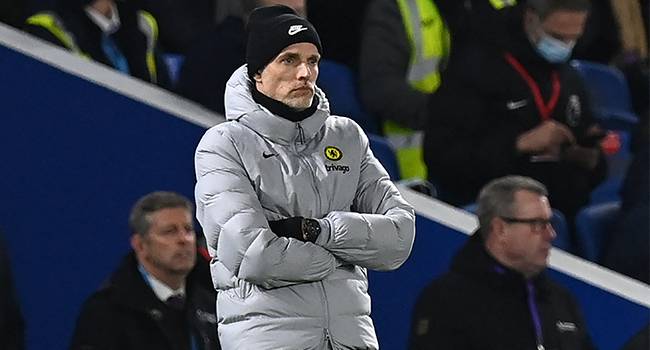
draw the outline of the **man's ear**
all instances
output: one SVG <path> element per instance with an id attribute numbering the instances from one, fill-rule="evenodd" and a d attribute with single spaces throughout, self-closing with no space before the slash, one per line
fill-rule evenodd
<path id="1" fill-rule="evenodd" d="M 495 238 L 500 239 L 505 236 L 506 230 L 506 224 L 501 218 L 497 217 L 494 217 L 490 223 L 490 225 L 492 230 L 491 234 L 495 236 Z"/>
<path id="2" fill-rule="evenodd" d="M 256 83 L 260 83 L 262 82 L 261 79 L 261 71 L 258 71 L 258 72 L 254 74 L 253 78 Z"/>
<path id="3" fill-rule="evenodd" d="M 530 9 L 525 9 L 523 16 L 525 22 L 532 23 L 535 19 L 538 16 Z"/>
<path id="4" fill-rule="evenodd" d="M 138 234 L 133 234 L 130 239 L 131 246 L 136 253 L 139 253 L 143 251 L 143 249 L 144 241 L 142 236 Z"/>
<path id="5" fill-rule="evenodd" d="M 535 22 L 537 18 L 537 14 L 536 14 L 532 11 L 530 9 L 526 9 L 523 16 L 523 25 L 525 33 L 530 36 L 531 35 L 534 37 L 532 38 L 536 40 L 538 39 L 536 34 L 534 30 L 533 30 Z"/>

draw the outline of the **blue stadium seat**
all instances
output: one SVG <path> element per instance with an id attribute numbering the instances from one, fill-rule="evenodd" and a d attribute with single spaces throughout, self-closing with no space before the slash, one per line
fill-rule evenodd
<path id="1" fill-rule="evenodd" d="M 179 75 L 182 64 L 185 58 L 185 56 L 178 54 L 163 54 L 163 59 L 166 66 L 173 86 L 175 86 L 178 80 Z"/>
<path id="2" fill-rule="evenodd" d="M 639 122 L 639 118 L 634 112 L 628 84 L 626 79 L 622 72 L 613 66 L 584 60 L 572 60 L 571 64 L 585 80 L 591 92 L 591 101 L 599 124 L 611 133 L 616 133 L 620 142 L 620 148 L 608 150 L 603 142 L 609 169 L 606 179 L 591 192 L 591 204 L 605 203 L 620 200 L 619 192 L 632 156 L 630 149 L 630 136 L 635 127 Z"/>
<path id="3" fill-rule="evenodd" d="M 600 125 L 606 129 L 615 130 L 623 130 L 630 131 L 639 122 L 639 118 L 633 110 L 631 96 L 626 78 L 621 71 L 612 66 L 595 62 L 580 60 L 572 60 L 571 64 L 585 80 L 591 92 L 591 101 Z"/>
<path id="4" fill-rule="evenodd" d="M 343 64 L 324 59 L 320 61 L 319 67 L 320 73 L 316 84 L 325 92 L 330 103 L 330 107 L 332 114 L 349 117 L 353 119 L 368 133 L 379 134 L 379 127 L 377 122 L 369 113 L 365 111 L 358 96 L 356 77 L 352 69 Z"/>
<path id="5" fill-rule="evenodd" d="M 552 208 L 553 216 L 553 220 L 552 225 L 555 231 L 557 236 L 553 243 L 555 247 L 571 253 L 571 246 L 568 229 L 568 225 L 567 221 L 565 217 L 558 209 Z M 477 214 L 477 203 L 471 203 L 460 207 L 462 209 L 471 213 Z"/>
<path id="6" fill-rule="evenodd" d="M 613 201 L 609 202 L 591 204 L 581 209 L 576 216 L 576 227 L 578 251 L 579 255 L 588 260 L 597 263 L 602 249 L 602 244 L 607 240 L 607 234 L 611 232 L 613 228 L 621 210 L 621 201 Z"/>
<path id="7" fill-rule="evenodd" d="M 399 168 L 395 151 L 391 144 L 383 137 L 379 135 L 373 134 L 367 134 L 370 142 L 370 147 L 374 154 L 379 160 L 388 172 L 392 181 L 397 181 L 401 180 L 401 176 Z"/>

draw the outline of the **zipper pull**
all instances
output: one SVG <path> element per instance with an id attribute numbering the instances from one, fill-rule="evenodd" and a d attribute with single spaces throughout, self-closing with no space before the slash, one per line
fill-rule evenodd
<path id="1" fill-rule="evenodd" d="M 299 139 L 299 143 L 304 144 L 305 142 L 304 130 L 300 124 L 301 123 L 296 123 L 296 127 L 298 128 Z"/>
<path id="2" fill-rule="evenodd" d="M 326 328 L 324 329 L 325 333 L 325 339 L 326 343 L 329 343 L 333 350 L 334 348 L 330 333 L 328 328 Z"/>

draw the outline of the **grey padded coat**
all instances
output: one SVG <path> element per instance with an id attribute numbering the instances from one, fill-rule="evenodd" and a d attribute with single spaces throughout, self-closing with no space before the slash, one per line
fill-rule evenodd
<path id="1" fill-rule="evenodd" d="M 384 169 L 371 152 L 368 140 L 361 128 L 349 118 L 330 115 L 328 102 L 323 92 L 316 87 L 319 104 L 314 114 L 298 123 L 276 116 L 253 100 L 245 65 L 233 74 L 227 85 L 225 102 L 227 121 L 209 129 L 199 143 L 195 154 L 197 217 L 204 230 L 212 260 L 211 267 L 214 286 L 219 291 L 217 302 L 220 341 L 224 349 L 378 349 L 378 344 L 370 314 L 371 309 L 368 291 L 367 269 L 387 271 L 400 267 L 410 255 L 415 233 L 415 211 L 402 197 Z M 323 230 L 315 244 L 278 236 L 270 230 L 268 222 L 296 216 L 319 219 Z"/>

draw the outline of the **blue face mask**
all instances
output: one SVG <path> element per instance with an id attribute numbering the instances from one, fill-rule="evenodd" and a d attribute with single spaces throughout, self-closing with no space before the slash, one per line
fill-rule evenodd
<path id="1" fill-rule="evenodd" d="M 574 41 L 565 44 L 565 43 L 548 35 L 544 34 L 541 40 L 537 43 L 536 48 L 539 54 L 550 63 L 561 63 L 566 62 L 570 58 L 571 54 L 576 42 Z"/>
<path id="2" fill-rule="evenodd" d="M 543 29 L 541 28 L 539 18 L 535 18 L 533 24 L 534 25 L 533 29 L 536 33 L 535 37 L 540 38 L 536 44 L 532 36 L 529 37 L 539 54 L 546 60 L 551 63 L 562 63 L 567 61 L 571 55 L 576 42 L 575 40 L 566 43 L 545 33 Z"/>

